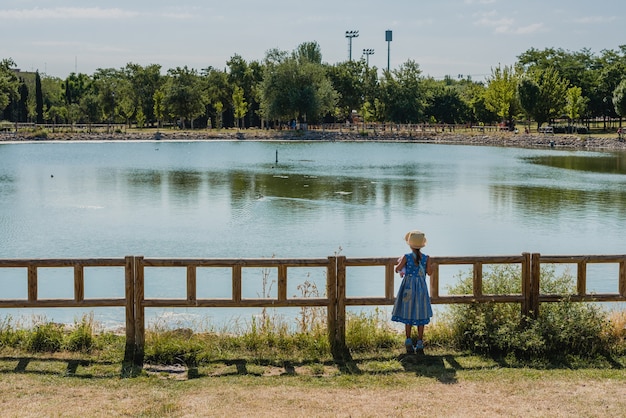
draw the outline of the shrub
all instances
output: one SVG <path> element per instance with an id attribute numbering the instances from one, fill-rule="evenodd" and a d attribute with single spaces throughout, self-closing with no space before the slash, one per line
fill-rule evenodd
<path id="1" fill-rule="evenodd" d="M 520 307 L 518 303 L 482 303 L 454 305 L 450 308 L 449 319 L 452 329 L 453 341 L 460 348 L 497 357 L 504 357 L 511 354 L 520 359 L 557 359 L 572 356 L 588 358 L 600 355 L 609 355 L 615 347 L 616 340 L 610 331 L 611 325 L 603 311 L 591 303 L 566 301 L 541 304 L 538 319 L 522 318 Z M 497 266 L 483 274 L 483 293 L 492 294 L 521 293 L 521 276 L 520 269 L 512 266 Z M 574 284 L 573 279 L 568 271 L 557 277 L 553 269 L 542 269 L 541 288 L 542 292 L 567 295 L 572 293 Z M 450 294 L 467 294 L 471 292 L 472 284 L 472 276 L 461 277 L 459 283 L 450 289 Z"/>
<path id="2" fill-rule="evenodd" d="M 382 313 L 378 308 L 371 314 L 361 313 L 357 315 L 355 314 L 349 314 L 347 318 L 346 329 L 346 344 L 350 350 L 363 352 L 374 349 L 385 349 L 397 345 L 398 335 L 396 331 L 391 328 L 389 322 L 382 318 Z"/>
<path id="3" fill-rule="evenodd" d="M 84 316 L 79 323 L 75 323 L 73 329 L 68 336 L 65 346 L 68 351 L 78 351 L 87 352 L 91 350 L 94 344 L 94 340 L 93 333 L 94 335 L 93 317 Z"/>
<path id="4" fill-rule="evenodd" d="M 19 348 L 28 338 L 27 331 L 19 327 L 19 325 L 15 326 L 13 324 L 13 320 L 11 316 L 6 316 L 0 323 L 0 347 Z"/>
<path id="5" fill-rule="evenodd" d="M 197 365 L 198 354 L 204 350 L 204 345 L 197 335 L 188 329 L 178 329 L 170 331 L 162 330 L 158 330 L 146 333 L 146 347 L 145 358 L 147 363 L 172 365 L 175 364 L 184 364 L 188 366 L 193 366 Z"/>
<path id="6" fill-rule="evenodd" d="M 27 350 L 33 352 L 56 352 L 61 350 L 63 339 L 63 326 L 55 323 L 48 322 L 43 324 L 36 325 L 29 337 L 27 344 Z"/>

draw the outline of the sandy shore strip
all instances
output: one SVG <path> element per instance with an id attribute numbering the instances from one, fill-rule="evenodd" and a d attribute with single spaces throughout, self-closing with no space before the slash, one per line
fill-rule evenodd
<path id="1" fill-rule="evenodd" d="M 158 140 L 169 141 L 249 140 L 302 141 L 338 141 L 367 142 L 378 141 L 473 145 L 478 146 L 499 146 L 525 148 L 551 148 L 593 150 L 626 150 L 626 141 L 619 141 L 617 135 L 609 137 L 595 137 L 591 135 L 530 134 L 512 133 L 469 134 L 450 132 L 441 133 L 425 132 L 368 132 L 366 135 L 355 131 L 330 131 L 312 130 L 306 131 L 236 130 L 166 130 L 158 132 L 133 130 L 127 133 L 79 132 L 48 133 L 45 138 L 37 137 L 28 132 L 21 133 L 5 132 L 0 133 L 0 142 L 37 142 L 60 141 L 154 141 Z"/>

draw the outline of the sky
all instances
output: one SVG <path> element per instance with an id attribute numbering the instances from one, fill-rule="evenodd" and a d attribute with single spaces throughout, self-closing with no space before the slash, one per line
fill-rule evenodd
<path id="1" fill-rule="evenodd" d="M 268 50 L 277 49 L 291 52 L 304 42 L 318 42 L 324 63 L 334 64 L 348 60 L 351 52 L 353 61 L 363 57 L 363 49 L 373 49 L 373 55 L 369 55 L 369 65 L 381 69 L 396 69 L 409 60 L 416 61 L 424 75 L 438 79 L 448 75 L 455 78 L 468 76 L 477 82 L 489 76 L 494 67 L 514 64 L 520 54 L 530 49 L 558 48 L 575 53 L 587 48 L 595 55 L 604 50 L 618 50 L 626 41 L 626 0 L 428 0 L 354 1 L 350 0 L 284 1 L 227 0 L 218 2 L 211 0 L 106 0 L 63 1 L 59 0 L 1 0 L 0 5 L 0 59 L 11 58 L 20 69 L 63 78 L 74 72 L 92 74 L 99 68 L 121 68 L 130 63 L 143 65 L 159 64 L 164 74 L 169 69 L 186 66 L 198 70 L 210 67 L 225 69 L 228 60 L 237 53 L 246 61 L 262 61 Z M 346 38 L 346 31 L 358 31 L 358 37 Z M 386 43 L 385 34 L 390 29 L 392 41 Z"/>

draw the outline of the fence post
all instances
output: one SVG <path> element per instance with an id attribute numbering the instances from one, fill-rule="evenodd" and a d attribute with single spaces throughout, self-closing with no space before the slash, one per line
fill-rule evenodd
<path id="1" fill-rule="evenodd" d="M 135 349 L 133 362 L 136 367 L 142 367 L 144 358 L 145 336 L 145 309 L 143 305 L 144 297 L 144 271 L 143 256 L 135 257 L 135 262 L 134 301 L 135 339 Z"/>
<path id="2" fill-rule="evenodd" d="M 531 272 L 532 270 L 530 281 L 530 294 L 529 299 L 530 315 L 533 319 L 537 319 L 539 312 L 539 304 L 540 282 L 541 271 L 540 258 L 540 253 L 533 253 L 531 263 Z"/>
<path id="3" fill-rule="evenodd" d="M 522 303 L 522 316 L 526 318 L 530 317 L 531 313 L 531 305 L 532 301 L 531 299 L 532 295 L 531 290 L 531 280 L 532 275 L 531 266 L 531 255 L 528 253 L 522 253 L 523 258 L 522 267 L 522 295 L 524 299 Z"/>
<path id="4" fill-rule="evenodd" d="M 619 262 L 619 292 L 621 296 L 626 298 L 626 258 Z"/>
<path id="5" fill-rule="evenodd" d="M 327 310 L 327 327 L 328 337 L 333 357 L 336 357 L 337 348 L 337 257 L 328 257 L 327 278 L 327 287 L 326 292 L 328 301 Z"/>
<path id="6" fill-rule="evenodd" d="M 333 357 L 337 360 L 342 361 L 349 355 L 346 345 L 345 339 L 346 335 L 346 256 L 338 256 L 336 259 L 336 305 L 335 341 L 333 353 Z"/>
<path id="7" fill-rule="evenodd" d="M 125 256 L 125 304 L 126 339 L 124 360 L 124 364 L 132 364 L 134 357 L 136 341 L 135 328 L 135 297 L 134 293 L 135 273 L 135 259 L 131 256 Z"/>

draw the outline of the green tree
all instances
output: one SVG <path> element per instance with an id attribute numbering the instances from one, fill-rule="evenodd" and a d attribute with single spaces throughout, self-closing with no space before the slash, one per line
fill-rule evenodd
<path id="1" fill-rule="evenodd" d="M 383 101 L 386 114 L 386 120 L 398 123 L 413 123 L 420 122 L 423 118 L 426 97 L 422 86 L 421 71 L 418 64 L 412 60 L 408 60 L 396 70 L 389 71 L 385 71 L 380 84 L 381 94 L 381 100 Z"/>
<path id="2" fill-rule="evenodd" d="M 261 107 L 261 113 L 269 119 L 282 120 L 298 119 L 305 122 L 317 120 L 334 109 L 337 99 L 337 94 L 326 74 L 324 66 L 317 62 L 311 62 L 307 58 L 295 53 L 287 57 L 271 53 L 266 58 L 265 76 L 260 87 Z M 278 56 L 279 62 L 271 61 Z"/>
<path id="3" fill-rule="evenodd" d="M 620 131 L 619 139 L 622 140 L 622 119 L 626 114 L 626 79 L 623 79 L 614 91 L 612 101 L 615 108 L 616 113 L 620 116 Z"/>
<path id="4" fill-rule="evenodd" d="M 463 100 L 455 83 L 448 85 L 444 82 L 439 82 L 432 79 L 425 80 L 426 100 L 426 105 L 424 113 L 428 117 L 432 116 L 440 123 L 452 124 L 467 122 L 470 118 L 471 111 L 467 103 Z"/>
<path id="5" fill-rule="evenodd" d="M 36 109 L 36 123 L 41 125 L 44 121 L 44 109 L 43 94 L 40 74 L 36 70 L 35 79 L 35 87 Z"/>
<path id="6" fill-rule="evenodd" d="M 228 81 L 228 74 L 224 71 L 218 70 L 211 67 L 202 70 L 203 77 L 202 78 L 204 87 L 203 92 L 207 109 L 206 110 L 207 116 L 213 120 L 216 128 L 221 128 L 223 125 L 223 117 L 224 107 L 223 103 L 230 103 L 232 96 L 232 91 Z"/>
<path id="7" fill-rule="evenodd" d="M 193 128 L 193 122 L 196 117 L 204 113 L 204 99 L 202 89 L 202 84 L 196 70 L 185 67 L 167 70 L 169 77 L 166 83 L 164 91 L 165 95 L 165 104 L 171 116 L 180 119 L 182 129 L 186 128 L 186 121 L 189 121 L 192 130 Z"/>
<path id="8" fill-rule="evenodd" d="M 128 88 L 125 90 L 123 86 L 128 84 L 122 71 L 111 68 L 104 69 L 100 68 L 94 73 L 92 83 L 93 89 L 98 98 L 100 107 L 102 111 L 102 117 L 108 124 L 113 123 L 120 103 L 124 100 L 127 100 L 126 97 L 130 93 Z"/>
<path id="9" fill-rule="evenodd" d="M 82 116 L 89 125 L 89 131 L 91 131 L 91 125 L 100 121 L 102 116 L 102 109 L 100 103 L 97 96 L 93 93 L 89 93 L 82 96 L 79 106 L 80 106 L 80 112 Z"/>
<path id="10" fill-rule="evenodd" d="M 236 118 L 238 128 L 241 128 L 241 121 L 246 114 L 248 110 L 248 104 L 245 100 L 242 87 L 235 86 L 234 91 L 232 96 L 232 100 L 235 118 Z"/>
<path id="11" fill-rule="evenodd" d="M 498 67 L 492 69 L 491 75 L 487 80 L 487 87 L 485 93 L 485 104 L 488 109 L 493 112 L 499 117 L 501 121 L 507 121 L 509 127 L 513 128 L 513 120 L 518 108 L 517 91 L 518 75 L 515 69 L 510 66 Z"/>
<path id="12" fill-rule="evenodd" d="M 133 107 L 138 115 L 140 109 L 146 120 L 152 125 L 158 119 L 154 113 L 154 106 L 153 99 L 156 92 L 162 87 L 165 80 L 161 74 L 161 66 L 156 64 L 147 65 L 145 67 L 138 64 L 128 63 L 122 71 L 124 77 L 130 84 L 132 93 Z"/>
<path id="13" fill-rule="evenodd" d="M 162 122 L 164 118 L 165 114 L 164 103 L 164 94 L 162 90 L 158 90 L 154 93 L 153 100 L 153 114 L 157 121 L 158 128 L 162 128 Z"/>
<path id="14" fill-rule="evenodd" d="M 518 97 L 520 105 L 526 117 L 528 126 L 527 129 L 530 130 L 530 122 L 533 116 L 536 112 L 536 108 L 540 97 L 540 90 L 535 80 L 525 74 L 521 79 L 518 85 Z"/>
<path id="15" fill-rule="evenodd" d="M 65 92 L 64 95 L 65 103 L 68 105 L 74 103 L 79 103 L 83 95 L 87 93 L 91 90 L 91 85 L 92 81 L 91 77 L 85 74 L 81 73 L 77 74 L 71 73 L 66 79 L 64 83 L 64 88 Z"/>
<path id="16" fill-rule="evenodd" d="M 568 117 L 569 121 L 575 121 L 580 119 L 584 114 L 586 108 L 587 100 L 586 98 L 582 96 L 582 89 L 575 86 L 570 88 L 566 91 L 566 95 L 565 112 Z"/>
<path id="17" fill-rule="evenodd" d="M 334 113 L 342 120 L 348 119 L 351 114 L 352 110 L 356 110 L 362 107 L 365 97 L 365 89 L 366 85 L 362 77 L 365 70 L 364 61 L 353 61 L 345 61 L 332 66 L 327 66 L 327 73 L 333 87 L 338 93 L 337 105 L 338 111 Z M 374 96 L 368 99 L 373 100 Z"/>
<path id="18" fill-rule="evenodd" d="M 566 93 L 569 85 L 569 81 L 562 78 L 557 70 L 553 68 L 546 68 L 548 69 L 531 71 L 530 75 L 535 81 L 539 89 L 539 96 L 534 107 L 532 115 L 539 127 L 544 123 L 549 121 L 553 118 L 561 116 L 565 108 L 566 98 Z"/>
<path id="19" fill-rule="evenodd" d="M 11 69 L 16 64 L 10 59 L 3 59 L 0 63 L 0 112 L 3 112 L 7 107 L 11 101 L 16 99 L 18 95 L 18 91 L 19 81 Z"/>

